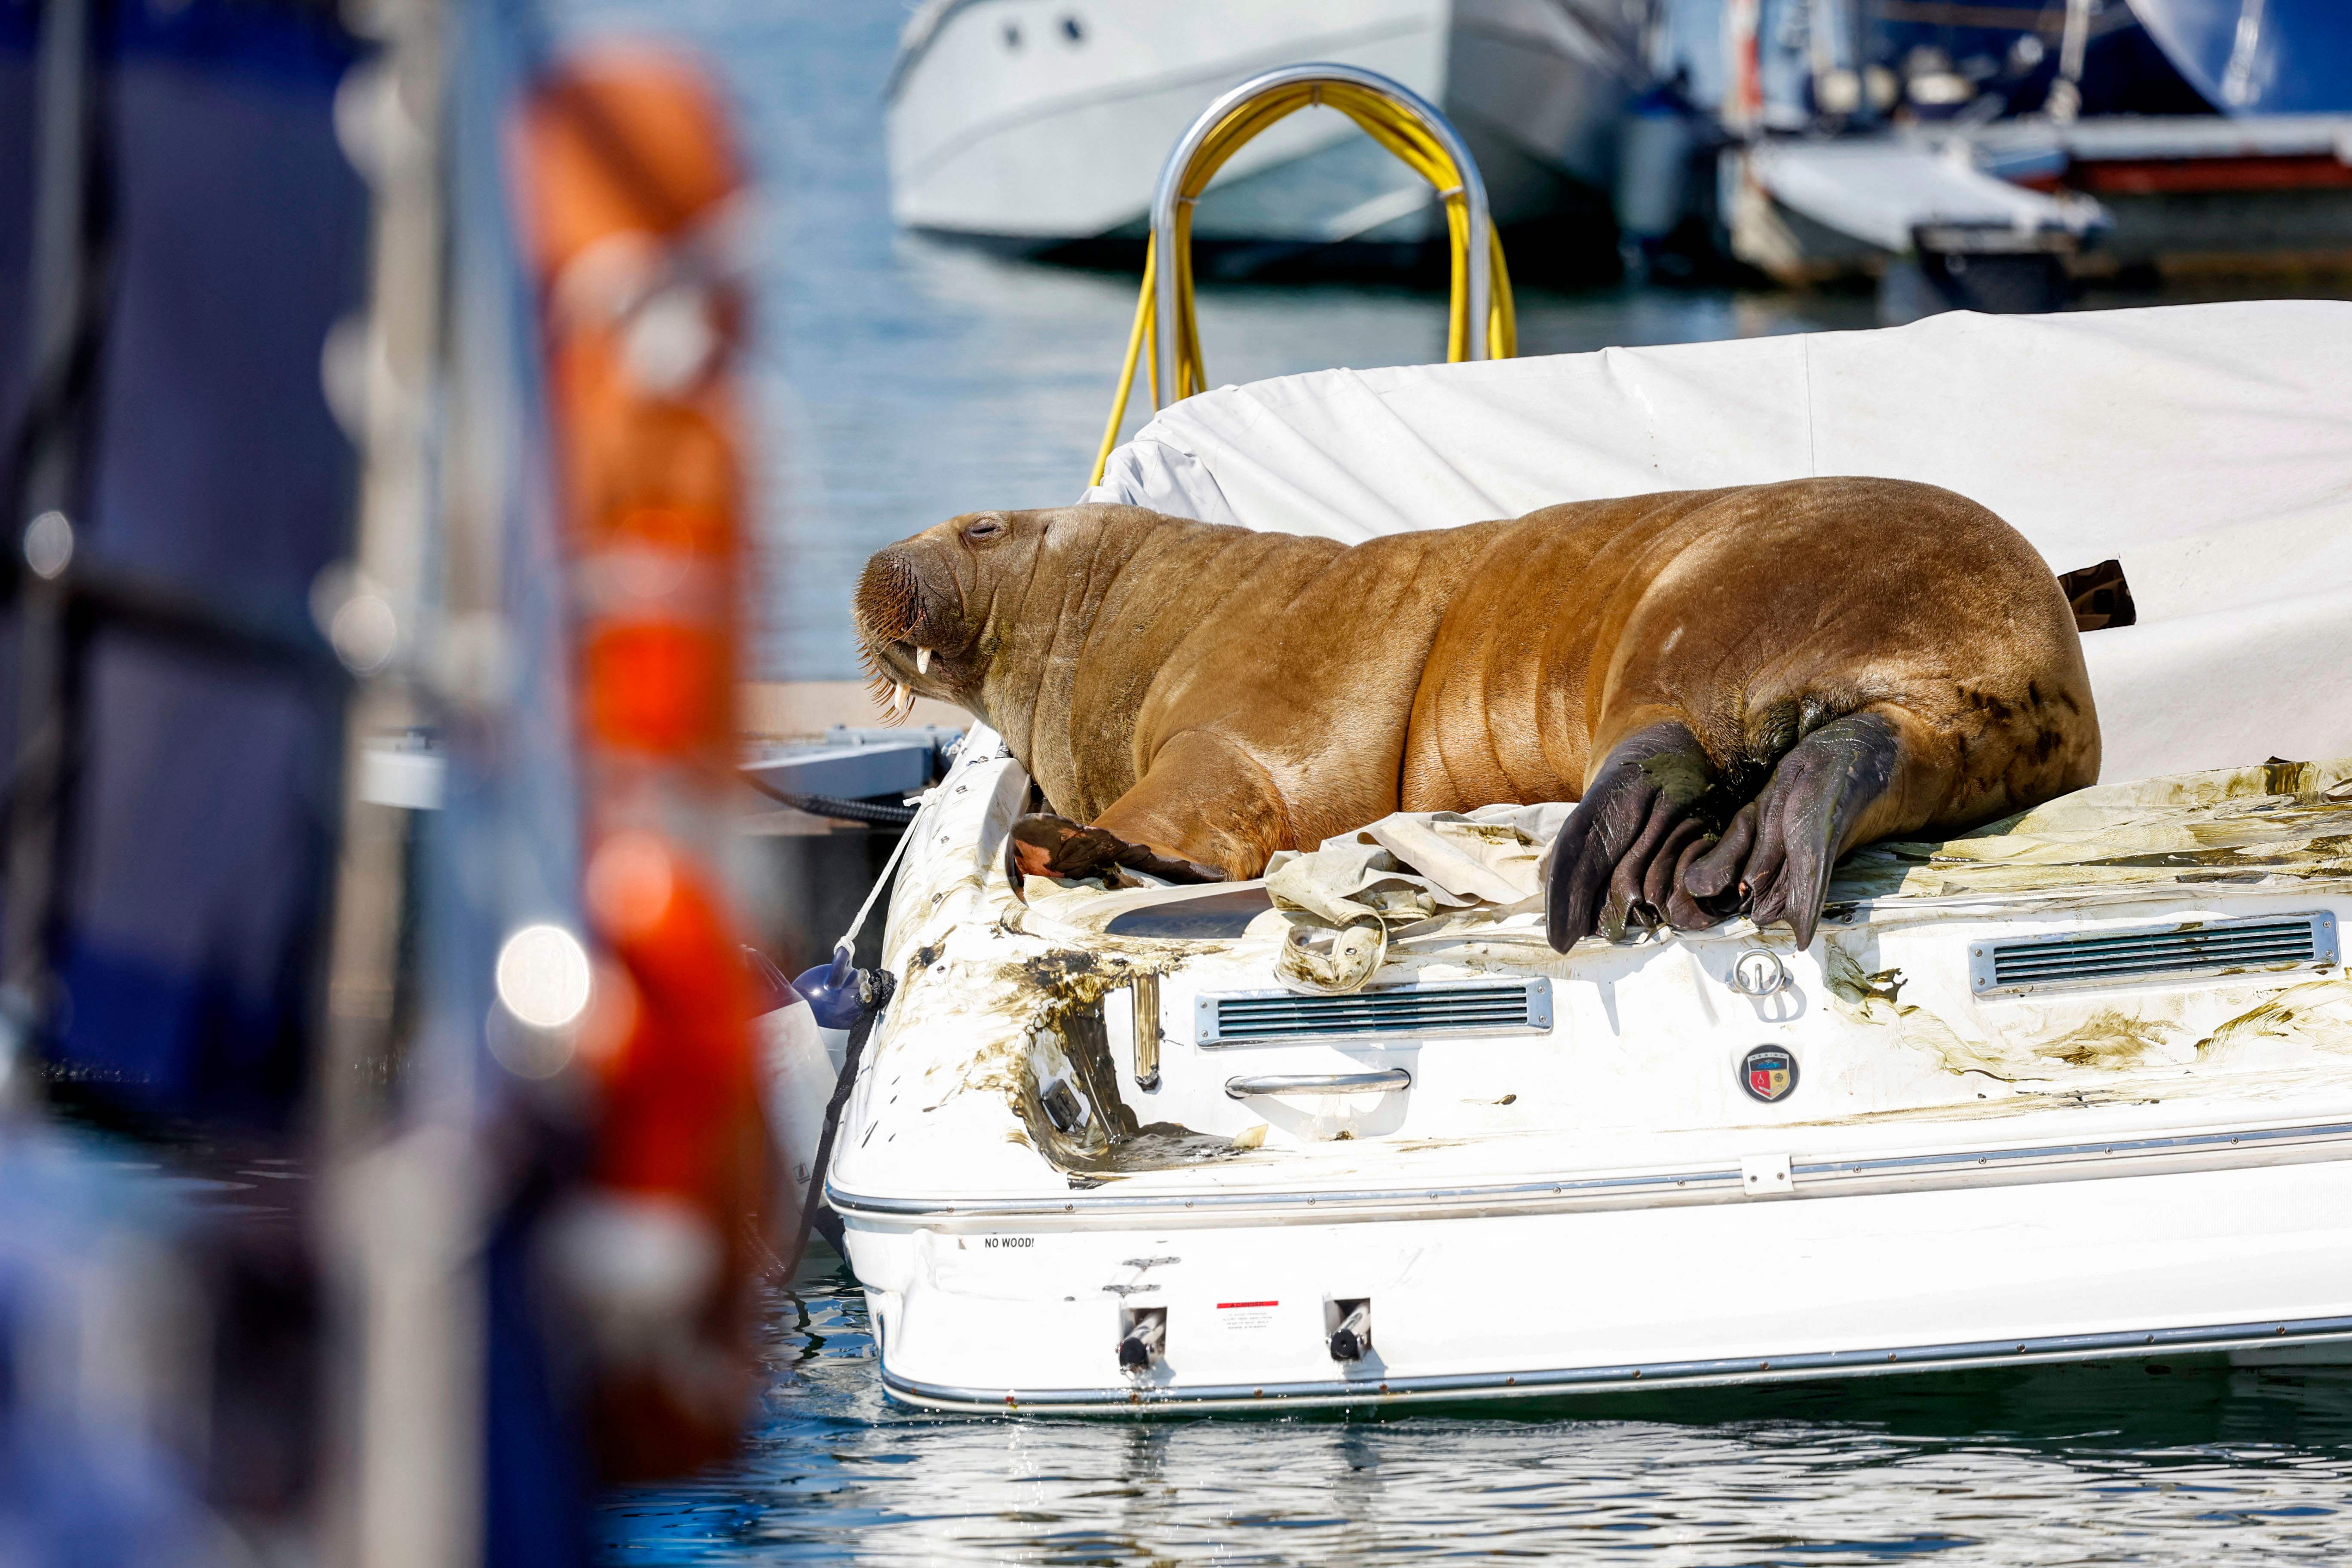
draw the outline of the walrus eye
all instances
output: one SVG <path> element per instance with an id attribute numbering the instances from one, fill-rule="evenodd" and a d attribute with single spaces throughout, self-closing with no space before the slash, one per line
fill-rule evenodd
<path id="1" fill-rule="evenodd" d="M 1006 531 L 1006 525 L 1002 519 L 988 515 L 977 520 L 964 528 L 963 536 L 968 542 L 981 542 L 999 537 Z"/>

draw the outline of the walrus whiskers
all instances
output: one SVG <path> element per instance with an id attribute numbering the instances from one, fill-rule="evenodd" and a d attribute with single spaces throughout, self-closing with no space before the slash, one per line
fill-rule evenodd
<path id="1" fill-rule="evenodd" d="M 878 555 L 869 562 L 861 577 L 855 602 L 856 619 L 871 643 L 910 641 L 921 620 L 921 580 L 914 569 L 905 562 Z"/>
<path id="2" fill-rule="evenodd" d="M 913 642 L 922 633 L 926 615 L 921 575 L 912 565 L 901 560 L 877 554 L 862 573 L 853 612 L 862 636 L 861 656 L 874 702 L 885 709 L 887 721 L 894 724 L 911 715 L 915 695 L 901 669 L 893 668 L 885 658 L 885 650 Z M 928 677 L 934 649 L 926 644 L 915 647 L 915 673 L 919 678 Z"/>
<path id="3" fill-rule="evenodd" d="M 860 661 L 866 676 L 866 684 L 870 700 L 878 708 L 884 705 L 896 680 L 884 671 L 871 647 L 862 649 Z"/>

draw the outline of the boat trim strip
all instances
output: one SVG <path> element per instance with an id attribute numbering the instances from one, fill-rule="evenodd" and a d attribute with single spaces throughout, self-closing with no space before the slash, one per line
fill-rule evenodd
<path id="1" fill-rule="evenodd" d="M 1196 1387 L 1115 1386 L 1034 1390 L 968 1388 L 924 1383 L 882 1368 L 885 1390 L 905 1403 L 960 1410 L 1124 1413 L 1161 1405 L 1258 1407 L 1273 1403 L 1328 1405 L 1634 1391 L 1812 1378 L 1954 1370 L 1986 1364 L 2116 1358 L 2166 1352 L 2204 1352 L 2352 1340 L 2352 1315 L 1919 1345 L 1528 1371 L 1322 1380 L 1285 1384 L 1202 1385 Z"/>
<path id="2" fill-rule="evenodd" d="M 1080 1223 L 1132 1215 L 1171 1220 L 1261 1216 L 1291 1223 L 1433 1216 L 1450 1214 L 1754 1200 L 1748 1196 L 1741 1170 L 1737 1167 L 1532 1180 L 1488 1184 L 1343 1190 L 1230 1191 L 1139 1194 L 1090 1193 L 996 1198 L 895 1197 L 854 1193 L 827 1179 L 826 1201 L 844 1215 L 922 1219 L 1066 1216 Z M 1860 1156 L 1790 1163 L 1794 1196 L 1856 1195 L 1876 1192 L 2014 1184 L 2029 1181 L 2081 1179 L 2165 1169 L 2186 1170 L 2352 1157 L 2352 1121 L 1909 1155 Z"/>

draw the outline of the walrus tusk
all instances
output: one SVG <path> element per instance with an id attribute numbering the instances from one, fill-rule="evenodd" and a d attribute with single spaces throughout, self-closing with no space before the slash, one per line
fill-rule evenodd
<path id="1" fill-rule="evenodd" d="M 916 662 L 919 675 L 927 675 L 932 651 L 929 647 L 919 647 L 916 653 Z"/>
<path id="2" fill-rule="evenodd" d="M 889 710 L 890 716 L 897 718 L 911 712 L 913 695 L 908 684 L 903 682 L 895 683 Z"/>

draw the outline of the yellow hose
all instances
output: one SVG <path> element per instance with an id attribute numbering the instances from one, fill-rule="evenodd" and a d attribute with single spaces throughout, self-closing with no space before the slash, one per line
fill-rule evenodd
<path id="1" fill-rule="evenodd" d="M 1177 362 L 1168 401 L 1177 401 L 1207 388 L 1194 308 L 1190 230 L 1194 203 L 1222 166 L 1240 147 L 1272 124 L 1299 110 L 1318 103 L 1338 109 L 1441 194 L 1445 206 L 1452 258 L 1447 359 L 1455 363 L 1469 358 L 1467 207 L 1463 174 L 1440 144 L 1404 109 L 1371 89 L 1349 82 L 1306 82 L 1280 88 L 1236 107 L 1207 134 L 1181 179 L 1176 219 L 1175 275 Z M 1153 328 L 1155 268 L 1162 264 L 1154 243 L 1148 247 L 1142 287 L 1113 407 L 1089 483 L 1099 483 L 1124 419 L 1139 359 L 1150 363 L 1155 405 L 1160 401 L 1159 367 L 1146 347 Z M 1490 231 L 1490 307 L 1486 330 L 1490 359 L 1516 355 L 1515 310 L 1500 238 Z"/>
<path id="2" fill-rule="evenodd" d="M 1115 449 L 1139 359 L 1145 342 L 1152 315 L 1152 293 L 1155 280 L 1153 258 L 1148 245 L 1141 288 L 1141 301 L 1134 321 L 1120 374 L 1117 402 L 1107 424 L 1089 485 L 1099 484 L 1110 453 Z M 1155 404 L 1157 400 L 1157 371 L 1153 374 Z"/>

